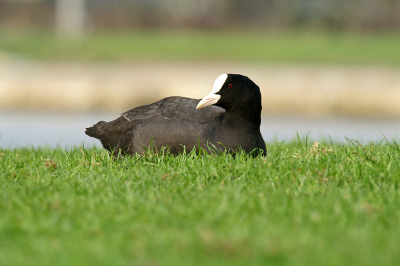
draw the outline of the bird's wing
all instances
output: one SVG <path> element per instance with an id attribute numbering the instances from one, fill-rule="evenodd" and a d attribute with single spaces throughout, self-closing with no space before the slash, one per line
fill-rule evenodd
<path id="1" fill-rule="evenodd" d="M 135 108 L 123 113 L 122 116 L 136 124 L 146 120 L 152 120 L 158 118 L 166 119 L 170 118 L 187 120 L 192 122 L 201 124 L 220 120 L 225 115 L 225 109 L 216 106 L 212 106 L 202 109 L 196 110 L 196 106 L 200 100 L 182 97 L 167 97 L 155 103 Z"/>
<path id="2" fill-rule="evenodd" d="M 162 115 L 169 118 L 182 119 L 201 124 L 211 122 L 215 120 L 223 117 L 225 113 L 225 109 L 215 106 L 209 106 L 212 108 L 206 108 L 197 110 L 196 107 L 200 100 L 181 97 L 171 97 L 165 99 L 162 103 L 159 109 Z"/>

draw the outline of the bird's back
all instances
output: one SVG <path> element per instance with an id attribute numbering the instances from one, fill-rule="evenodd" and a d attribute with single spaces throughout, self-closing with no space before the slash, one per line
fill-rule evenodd
<path id="1" fill-rule="evenodd" d="M 112 121 L 108 122 L 101 121 L 91 127 L 86 129 L 85 133 L 100 140 L 104 148 L 111 152 L 116 157 L 120 151 L 123 154 L 131 154 L 142 153 L 144 147 L 148 147 L 150 140 L 157 141 L 157 146 L 169 145 L 173 154 L 177 153 L 181 151 L 182 144 L 191 146 L 193 142 L 188 139 L 193 139 L 193 135 L 200 132 L 211 124 L 217 124 L 225 114 L 225 110 L 216 106 L 201 110 L 196 110 L 196 106 L 200 100 L 181 97 L 168 97 L 152 104 L 147 105 L 134 108 L 124 113 L 118 118 Z"/>

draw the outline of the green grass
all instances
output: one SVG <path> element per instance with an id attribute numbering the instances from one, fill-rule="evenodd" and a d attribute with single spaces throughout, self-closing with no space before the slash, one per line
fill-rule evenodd
<path id="1" fill-rule="evenodd" d="M 188 156 L 150 155 L 113 161 L 103 149 L 0 149 L 0 265 L 244 265 L 396 265 L 400 260 L 400 151 L 396 144 L 361 145 L 351 141 L 344 145 L 312 145 L 303 141 L 299 143 L 279 143 L 268 145 L 268 156 L 254 159 L 241 155 L 234 158 L 228 155 L 198 157 L 194 152 Z"/>
<path id="2" fill-rule="evenodd" d="M 184 60 L 207 61 L 231 61 L 301 63 L 301 62 L 312 63 L 377 64 L 400 64 L 400 34 L 396 33 L 368 34 L 363 35 L 347 33 L 309 32 L 290 32 L 276 33 L 257 31 L 155 31 L 120 33 L 96 33 L 80 41 L 60 39 L 49 33 L 36 33 L 22 34 L 10 33 L 3 30 L 0 34 L 0 49 L 8 53 L 14 53 L 38 59 L 55 60 Z"/>

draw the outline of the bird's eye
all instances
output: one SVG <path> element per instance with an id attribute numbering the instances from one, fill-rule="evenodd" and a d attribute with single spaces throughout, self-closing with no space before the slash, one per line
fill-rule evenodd
<path id="1" fill-rule="evenodd" d="M 233 86 L 230 82 L 227 86 L 228 89 L 229 87 L 229 89 L 233 87 Z"/>

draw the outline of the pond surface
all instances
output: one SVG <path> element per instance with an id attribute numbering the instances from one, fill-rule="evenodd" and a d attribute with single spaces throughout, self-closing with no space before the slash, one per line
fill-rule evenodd
<path id="1" fill-rule="evenodd" d="M 0 147 L 5 148 L 9 148 L 31 146 L 35 147 L 44 146 L 67 148 L 84 144 L 86 147 L 99 146 L 101 145 L 99 141 L 84 134 L 85 128 L 94 124 L 101 120 L 109 121 L 118 117 L 119 113 L 106 113 L 102 112 L 94 113 L 68 113 L 46 112 L 11 111 L 0 111 Z M 335 142 L 346 143 L 346 137 L 352 139 L 356 139 L 366 144 L 373 141 L 378 142 L 382 140 L 384 136 L 389 140 L 393 139 L 400 140 L 400 120 L 385 120 L 353 119 L 341 117 L 314 118 L 296 117 L 269 117 L 265 116 L 262 120 L 261 131 L 265 141 L 269 143 L 277 141 L 289 141 L 297 139 L 297 132 L 302 140 L 308 135 L 308 139 L 312 140 L 329 141 L 329 137 Z"/>

